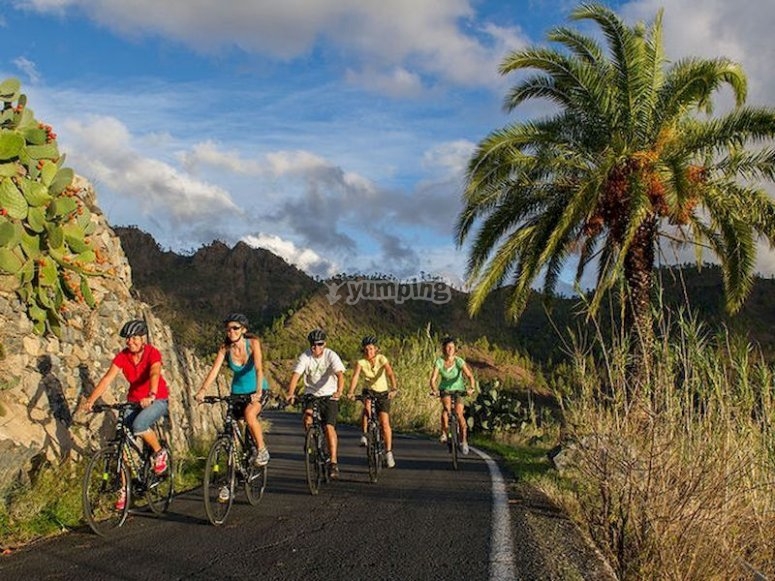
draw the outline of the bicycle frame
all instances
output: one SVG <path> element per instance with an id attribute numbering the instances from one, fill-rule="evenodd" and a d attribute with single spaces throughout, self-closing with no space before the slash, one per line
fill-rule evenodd
<path id="1" fill-rule="evenodd" d="M 328 453 L 325 433 L 319 406 L 321 401 L 324 397 L 318 397 L 308 394 L 304 394 L 301 399 L 302 408 L 306 409 L 307 404 L 311 402 L 312 422 L 305 432 L 305 468 L 307 481 L 311 494 L 316 495 L 319 491 L 320 483 L 329 481 L 328 466 L 330 461 Z"/>
<path id="2" fill-rule="evenodd" d="M 158 515 L 166 511 L 174 493 L 174 479 L 172 455 L 159 423 L 154 425 L 160 444 L 168 450 L 168 466 L 166 472 L 156 475 L 152 465 L 152 451 L 144 444 L 138 444 L 126 425 L 126 415 L 139 408 L 138 404 L 126 402 L 114 404 L 99 404 L 92 407 L 94 412 L 104 412 L 112 409 L 118 412 L 115 436 L 93 454 L 85 471 L 82 487 L 84 516 L 90 526 L 97 534 L 104 535 L 111 529 L 122 526 L 126 519 L 133 496 L 145 497 L 150 509 Z M 122 507 L 112 505 L 120 494 L 125 499 Z"/>
<path id="3" fill-rule="evenodd" d="M 366 413 L 367 423 L 367 443 L 366 450 L 370 481 L 376 484 L 379 472 L 383 464 L 385 455 L 384 442 L 382 436 L 382 429 L 379 420 L 379 415 L 377 412 L 377 396 L 372 393 L 366 393 L 355 397 L 364 404 L 364 413 Z"/>
<path id="4" fill-rule="evenodd" d="M 227 403 L 223 421 L 223 425 L 209 451 L 205 469 L 204 488 L 204 499 L 206 512 L 211 523 L 217 526 L 224 523 L 232 506 L 239 477 L 244 484 L 247 498 L 251 505 L 255 505 L 261 500 L 266 485 L 267 473 L 266 466 L 254 466 L 251 461 L 257 446 L 246 422 L 242 430 L 239 424 L 240 420 L 234 414 L 234 404 L 252 402 L 252 394 L 244 395 L 206 396 L 202 402 L 211 404 L 218 403 Z M 228 498 L 224 500 L 221 495 L 224 488 L 228 489 Z"/>

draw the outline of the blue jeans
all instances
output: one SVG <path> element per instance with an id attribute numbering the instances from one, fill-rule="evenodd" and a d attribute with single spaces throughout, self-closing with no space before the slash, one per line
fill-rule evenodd
<path id="1" fill-rule="evenodd" d="M 126 424 L 131 427 L 134 435 L 137 436 L 149 430 L 153 424 L 163 417 L 168 414 L 168 401 L 165 399 L 156 400 L 149 406 L 143 409 L 138 409 L 129 413 L 126 418 Z"/>

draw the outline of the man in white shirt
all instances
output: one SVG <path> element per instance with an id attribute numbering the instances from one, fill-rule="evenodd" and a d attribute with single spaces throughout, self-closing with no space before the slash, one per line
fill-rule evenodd
<path id="1" fill-rule="evenodd" d="M 326 334 L 320 329 L 315 329 L 308 334 L 309 348 L 298 357 L 289 384 L 287 396 L 289 403 L 293 403 L 299 378 L 304 377 L 305 393 L 321 399 L 319 406 L 330 454 L 330 462 L 329 475 L 332 480 L 338 479 L 339 475 L 337 460 L 337 441 L 336 424 L 338 412 L 338 401 L 344 389 L 344 366 L 338 354 L 325 346 Z M 304 430 L 308 429 L 312 421 L 311 402 L 305 405 L 303 419 Z"/>

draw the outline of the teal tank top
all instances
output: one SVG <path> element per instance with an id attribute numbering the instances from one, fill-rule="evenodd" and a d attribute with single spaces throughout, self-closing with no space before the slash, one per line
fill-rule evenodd
<path id="1" fill-rule="evenodd" d="M 249 339 L 244 338 L 247 357 L 247 361 L 242 365 L 238 365 L 233 362 L 230 357 L 230 353 L 228 348 L 226 354 L 226 363 L 233 373 L 231 392 L 237 395 L 254 393 L 256 390 L 256 372 L 255 363 L 252 357 Z M 269 387 L 266 377 L 263 377 L 262 390 L 267 391 Z"/>

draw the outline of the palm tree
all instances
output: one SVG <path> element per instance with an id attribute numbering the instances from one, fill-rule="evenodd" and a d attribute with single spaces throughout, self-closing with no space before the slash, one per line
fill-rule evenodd
<path id="1" fill-rule="evenodd" d="M 775 133 L 775 109 L 745 107 L 747 80 L 740 66 L 726 59 L 686 59 L 670 64 L 663 55 L 661 10 L 651 25 L 626 26 L 612 10 L 597 4 L 582 4 L 571 13 L 572 20 L 590 20 L 601 28 L 607 51 L 593 38 L 569 27 L 558 27 L 547 35 L 559 48 L 532 47 L 509 54 L 499 68 L 502 74 L 530 70 L 507 94 L 505 107 L 509 112 L 530 99 L 544 98 L 556 105 L 553 113 L 542 119 L 518 122 L 490 133 L 478 146 L 468 165 L 463 208 L 455 230 L 458 246 L 473 237 L 469 253 L 470 314 L 475 314 L 492 289 L 511 282 L 506 314 L 516 320 L 525 308 L 533 283 L 542 276 L 545 295 L 552 295 L 561 272 L 571 258 L 577 257 L 576 281 L 591 263 L 597 267 L 596 286 L 588 307 L 593 316 L 606 292 L 622 282 L 626 329 L 635 329 L 632 354 L 642 363 L 651 334 L 651 295 L 655 256 L 661 236 L 710 250 L 721 263 L 727 308 L 732 313 L 741 306 L 752 285 L 757 239 L 775 240 L 775 206 L 760 184 L 775 176 L 775 152 L 770 145 Z M 723 85 L 730 87 L 737 106 L 724 116 L 712 116 L 711 98 Z"/>

